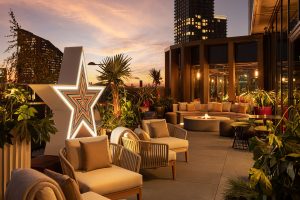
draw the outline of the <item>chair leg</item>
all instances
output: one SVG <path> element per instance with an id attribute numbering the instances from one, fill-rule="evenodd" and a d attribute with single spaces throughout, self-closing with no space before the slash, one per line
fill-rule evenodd
<path id="1" fill-rule="evenodd" d="M 137 194 L 137 200 L 142 200 L 142 189 L 139 189 L 139 192 Z"/>
<path id="2" fill-rule="evenodd" d="M 172 163 L 172 175 L 174 181 L 176 178 L 176 161 L 175 161 L 173 162 Z"/>
<path id="3" fill-rule="evenodd" d="M 185 161 L 188 162 L 188 151 L 186 151 L 185 154 Z"/>

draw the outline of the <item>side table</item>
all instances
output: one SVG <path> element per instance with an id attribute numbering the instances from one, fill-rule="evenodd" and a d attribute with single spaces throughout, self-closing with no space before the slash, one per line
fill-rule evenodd
<path id="1" fill-rule="evenodd" d="M 246 132 L 249 129 L 250 125 L 248 122 L 234 122 L 230 125 L 233 127 L 234 131 L 234 140 L 232 146 L 232 148 L 245 150 L 248 149 L 249 145 L 249 141 L 248 140 L 249 138 Z"/>

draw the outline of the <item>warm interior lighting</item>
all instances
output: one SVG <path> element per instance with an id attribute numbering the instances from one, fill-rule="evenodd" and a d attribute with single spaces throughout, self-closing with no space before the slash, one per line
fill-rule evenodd
<path id="1" fill-rule="evenodd" d="M 197 80 L 200 80 L 201 76 L 201 75 L 200 71 L 197 71 L 196 76 Z"/>
<path id="2" fill-rule="evenodd" d="M 293 78 L 293 82 L 297 81 L 295 80 L 297 79 Z"/>
<path id="3" fill-rule="evenodd" d="M 214 79 L 212 79 L 211 82 L 214 83 Z"/>
<path id="4" fill-rule="evenodd" d="M 255 69 L 254 75 L 256 77 L 254 78 L 258 78 L 259 74 L 258 69 Z"/>

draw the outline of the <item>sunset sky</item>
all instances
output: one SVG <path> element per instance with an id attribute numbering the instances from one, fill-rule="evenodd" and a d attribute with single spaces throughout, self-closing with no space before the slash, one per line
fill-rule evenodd
<path id="1" fill-rule="evenodd" d="M 151 68 L 161 69 L 163 77 L 164 75 L 164 49 L 173 44 L 173 32 L 174 0 L 83 0 L 0 0 L 0 67 L 3 60 L 9 55 L 3 53 L 8 45 L 5 35 L 9 35 L 9 17 L 8 13 L 11 8 L 14 12 L 17 20 L 23 29 L 30 31 L 39 36 L 49 40 L 63 52 L 64 47 L 75 46 L 83 46 L 87 63 L 91 61 L 98 63 L 106 56 L 111 56 L 118 53 L 124 53 L 132 58 L 131 66 L 133 77 L 138 77 L 146 82 L 150 82 L 150 78 L 148 74 Z M 215 14 L 228 16 L 228 23 L 227 36 L 248 35 L 248 0 L 215 0 Z M 89 81 L 96 82 L 96 77 L 98 74 L 95 70 L 97 66 L 88 66 Z M 133 79 L 128 82 L 137 84 L 138 80 Z"/>

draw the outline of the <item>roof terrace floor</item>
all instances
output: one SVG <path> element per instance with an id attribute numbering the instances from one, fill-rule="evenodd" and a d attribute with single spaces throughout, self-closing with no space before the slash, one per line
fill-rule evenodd
<path id="1" fill-rule="evenodd" d="M 248 177 L 248 172 L 253 163 L 251 153 L 247 151 L 237 150 L 231 148 L 233 139 L 230 138 L 220 137 L 218 132 L 189 132 L 190 151 L 188 163 L 184 162 L 184 155 L 177 156 L 176 171 L 177 169 L 177 176 L 175 181 L 172 180 L 171 168 L 169 167 L 147 170 L 142 171 L 144 182 L 142 200 L 149 200 L 159 199 L 170 200 L 181 200 L 185 199 L 194 200 L 219 200 L 223 199 L 223 192 L 226 186 L 228 178 L 241 177 Z M 130 200 L 135 200 L 133 196 Z"/>

